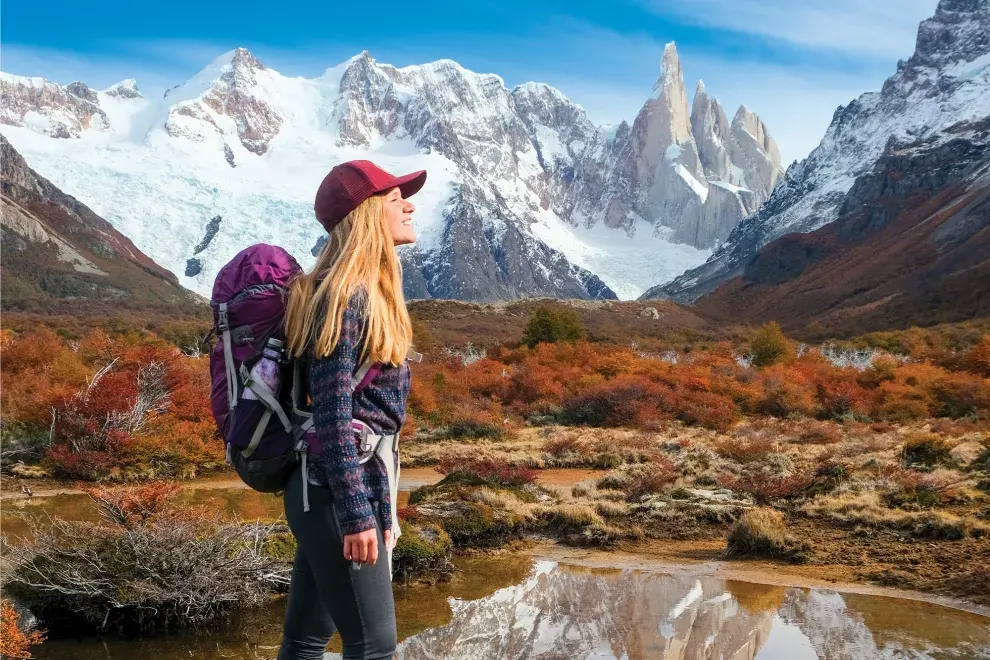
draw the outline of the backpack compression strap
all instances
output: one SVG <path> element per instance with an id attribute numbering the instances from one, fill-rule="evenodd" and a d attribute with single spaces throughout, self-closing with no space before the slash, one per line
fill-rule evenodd
<path id="1" fill-rule="evenodd" d="M 237 404 L 239 398 L 237 388 L 237 374 L 232 353 L 232 347 L 231 334 L 228 319 L 228 304 L 225 302 L 218 305 L 219 317 L 217 328 L 221 332 L 224 351 L 224 357 L 226 378 L 228 390 L 228 397 L 229 411 L 233 411 Z"/>

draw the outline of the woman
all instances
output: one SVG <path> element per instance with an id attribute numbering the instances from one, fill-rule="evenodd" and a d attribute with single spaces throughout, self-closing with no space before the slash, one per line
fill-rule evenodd
<path id="1" fill-rule="evenodd" d="M 330 237 L 313 270 L 297 279 L 291 286 L 286 316 L 286 333 L 291 354 L 308 362 L 308 384 L 318 451 L 309 453 L 307 467 L 309 488 L 298 473 L 290 479 L 285 492 L 286 519 L 298 542 L 278 660 L 320 659 L 335 629 L 341 633 L 344 659 L 392 658 L 397 643 L 390 565 L 382 556 L 390 553 L 399 532 L 393 507 L 398 458 L 385 443 L 395 439 L 404 420 L 411 375 L 405 361 L 413 333 L 402 290 L 402 272 L 395 246 L 416 241 L 410 220 L 415 207 L 407 199 L 423 187 L 426 171 L 395 177 L 368 161 L 351 161 L 334 167 L 323 181 L 316 195 L 315 212 Z M 365 424 L 386 451 L 362 455 L 352 425 L 355 419 Z M 383 365 L 367 386 L 351 396 L 353 374 L 367 358 Z M 304 511 L 303 496 L 308 489 L 309 511 Z"/>

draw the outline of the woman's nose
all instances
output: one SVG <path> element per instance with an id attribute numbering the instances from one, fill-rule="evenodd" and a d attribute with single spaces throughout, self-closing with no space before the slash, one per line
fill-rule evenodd
<path id="1" fill-rule="evenodd" d="M 404 200 L 406 204 L 405 211 L 406 212 L 411 214 L 415 211 L 415 207 L 412 203 L 407 200 Z"/>

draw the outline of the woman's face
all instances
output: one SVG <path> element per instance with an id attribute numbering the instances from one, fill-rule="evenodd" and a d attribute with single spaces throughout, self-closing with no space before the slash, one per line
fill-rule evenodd
<path id="1" fill-rule="evenodd" d="M 384 208 L 387 224 L 395 245 L 401 245 L 415 242 L 416 238 L 415 231 L 412 226 L 412 217 L 415 207 L 410 201 L 404 199 L 399 188 L 395 187 L 384 194 Z"/>

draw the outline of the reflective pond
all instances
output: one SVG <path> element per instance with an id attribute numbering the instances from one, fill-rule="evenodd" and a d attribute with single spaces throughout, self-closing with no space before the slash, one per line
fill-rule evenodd
<path id="1" fill-rule="evenodd" d="M 476 659 L 604 660 L 689 659 L 761 660 L 935 658 L 990 658 L 990 619 L 928 603 L 883 597 L 757 584 L 702 576 L 675 576 L 638 570 L 592 569 L 514 555 L 459 560 L 456 580 L 440 587 L 395 587 L 400 646 L 397 657 L 405 660 Z M 265 609 L 237 616 L 218 629 L 136 641 L 90 639 L 81 641 L 51 640 L 36 649 L 37 659 L 80 660 L 146 658 L 158 660 L 199 659 L 273 659 L 279 642 L 284 599 Z"/>

